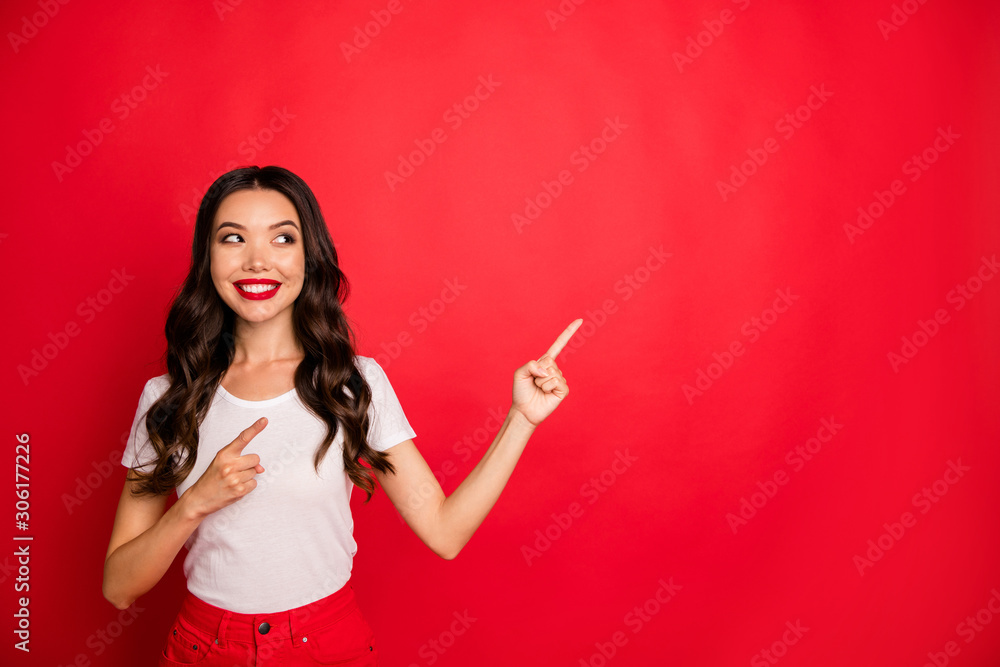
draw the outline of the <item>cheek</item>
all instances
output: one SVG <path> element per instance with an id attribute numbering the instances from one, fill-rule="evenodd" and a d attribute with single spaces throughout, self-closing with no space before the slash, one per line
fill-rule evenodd
<path id="1" fill-rule="evenodd" d="M 300 256 L 298 257 L 291 257 L 287 258 L 287 261 L 283 262 L 282 271 L 287 277 L 294 279 L 300 283 L 303 281 L 305 273 L 305 262 L 304 257 Z"/>
<path id="2" fill-rule="evenodd" d="M 212 279 L 216 280 L 220 271 L 220 260 L 216 252 L 214 250 L 210 252 L 209 258 L 210 262 L 209 273 Z"/>
<path id="3" fill-rule="evenodd" d="M 210 255 L 210 275 L 214 281 L 218 282 L 227 280 L 234 272 L 239 270 L 240 266 L 240 260 L 232 253 L 219 252 L 213 249 Z"/>

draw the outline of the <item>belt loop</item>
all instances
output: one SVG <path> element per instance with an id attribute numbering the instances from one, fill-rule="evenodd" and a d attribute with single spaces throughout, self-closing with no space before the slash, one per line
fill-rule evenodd
<path id="1" fill-rule="evenodd" d="M 231 615 L 231 611 L 225 610 L 222 616 L 218 630 L 218 635 L 216 641 L 220 649 L 225 649 L 227 645 L 224 637 L 227 623 Z"/>
<path id="2" fill-rule="evenodd" d="M 291 641 L 294 648 L 298 648 L 305 643 L 301 639 L 298 635 L 301 625 L 295 610 L 287 611 L 287 619 Z"/>

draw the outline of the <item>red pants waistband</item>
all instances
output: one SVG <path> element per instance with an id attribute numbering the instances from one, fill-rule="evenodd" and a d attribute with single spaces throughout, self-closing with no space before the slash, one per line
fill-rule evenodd
<path id="1" fill-rule="evenodd" d="M 188 592 L 182 603 L 180 613 L 198 628 L 217 637 L 217 643 L 223 646 L 225 641 L 234 641 L 259 645 L 277 640 L 296 640 L 302 636 L 336 622 L 357 608 L 357 603 L 351 583 L 347 582 L 341 589 L 323 598 L 303 606 L 283 611 L 253 614 L 232 612 L 213 605 Z"/>

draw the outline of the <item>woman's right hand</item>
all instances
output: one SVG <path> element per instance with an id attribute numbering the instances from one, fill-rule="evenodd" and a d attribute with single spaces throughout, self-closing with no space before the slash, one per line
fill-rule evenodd
<path id="1" fill-rule="evenodd" d="M 243 455 L 242 451 L 249 443 L 267 424 L 267 418 L 261 418 L 238 435 L 232 442 L 220 449 L 209 466 L 197 481 L 182 497 L 189 498 L 191 509 L 195 516 L 200 519 L 237 501 L 256 487 L 255 475 L 264 472 L 264 468 L 260 465 L 260 457 L 256 454 Z"/>

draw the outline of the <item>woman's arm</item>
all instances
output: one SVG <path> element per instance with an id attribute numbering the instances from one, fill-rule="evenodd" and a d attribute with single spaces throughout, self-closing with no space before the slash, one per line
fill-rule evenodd
<path id="1" fill-rule="evenodd" d="M 493 442 L 475 467 L 451 495 L 446 497 L 438 481 L 411 438 L 385 451 L 396 471 L 394 475 L 385 475 L 379 471 L 374 471 L 380 484 L 403 518 L 418 537 L 440 557 L 451 560 L 457 555 L 481 524 L 498 499 L 535 427 L 511 409 Z"/>
<path id="2" fill-rule="evenodd" d="M 105 598 L 119 609 L 126 609 L 139 597 L 155 586 L 169 568 L 180 549 L 201 522 L 188 508 L 188 494 L 184 494 L 164 513 L 168 495 L 135 497 L 130 490 L 133 483 L 130 470 L 118 506 L 106 559 L 102 589 Z"/>
<path id="3" fill-rule="evenodd" d="M 131 491 L 133 472 L 129 471 L 120 501 L 106 558 L 103 587 L 103 596 L 120 609 L 125 609 L 157 583 L 170 566 L 180 549 L 206 516 L 239 500 L 257 486 L 255 475 L 265 471 L 257 454 L 242 454 L 243 449 L 267 424 L 266 418 L 260 418 L 217 452 L 210 465 L 194 484 L 183 493 L 170 509 L 164 512 L 167 496 L 134 496 Z"/>
<path id="4" fill-rule="evenodd" d="M 568 386 L 554 359 L 583 321 L 579 319 L 571 323 L 539 361 L 532 361 L 518 369 L 514 376 L 513 403 L 496 437 L 475 467 L 450 496 L 445 496 L 439 483 L 412 440 L 407 440 L 385 451 L 397 473 L 388 475 L 375 470 L 378 481 L 405 521 L 423 542 L 442 558 L 453 559 L 469 540 L 497 501 L 536 426 L 549 415 L 568 393 Z"/>

